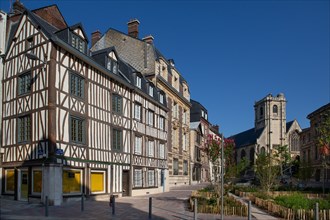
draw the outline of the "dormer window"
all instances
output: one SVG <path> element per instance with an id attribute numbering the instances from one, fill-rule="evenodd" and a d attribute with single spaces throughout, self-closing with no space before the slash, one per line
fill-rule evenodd
<path id="1" fill-rule="evenodd" d="M 141 89 L 141 77 L 140 76 L 136 76 L 136 86 Z"/>
<path id="2" fill-rule="evenodd" d="M 116 61 L 113 59 L 109 57 L 107 59 L 106 68 L 110 71 L 116 74 L 117 74 L 118 70 L 118 66 L 117 61 Z"/>
<path id="3" fill-rule="evenodd" d="M 203 109 L 202 111 L 201 109 L 201 115 L 204 119 L 204 114 L 205 114 Z"/>
<path id="4" fill-rule="evenodd" d="M 152 86 L 149 86 L 149 95 L 153 97 L 153 93 L 154 89 Z"/>
<path id="5" fill-rule="evenodd" d="M 83 53 L 85 53 L 85 41 L 77 35 L 73 33 L 71 33 L 71 45 L 78 50 Z"/>

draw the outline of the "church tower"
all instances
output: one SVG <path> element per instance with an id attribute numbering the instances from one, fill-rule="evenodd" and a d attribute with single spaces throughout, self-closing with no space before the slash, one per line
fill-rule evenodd
<path id="1" fill-rule="evenodd" d="M 255 110 L 255 131 L 264 128 L 266 133 L 264 143 L 267 143 L 267 150 L 269 153 L 269 149 L 273 149 L 276 146 L 285 145 L 286 141 L 285 139 L 286 135 L 286 100 L 283 93 L 281 93 L 274 97 L 270 94 L 265 97 L 259 101 L 255 102 L 254 108 Z"/>

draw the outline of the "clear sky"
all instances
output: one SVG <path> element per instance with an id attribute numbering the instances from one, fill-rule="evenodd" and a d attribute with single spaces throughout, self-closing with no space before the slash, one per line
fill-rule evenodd
<path id="1" fill-rule="evenodd" d="M 319 1 L 315 0 L 289 1 L 284 0 L 272 1 L 215 1 L 190 0 L 170 1 L 138 1 L 64 0 L 66 1 L 20 0 L 30 10 L 52 4 L 57 4 L 68 24 L 72 25 L 81 22 L 89 36 L 94 31 L 98 29 L 104 34 L 110 27 L 127 33 L 127 22 L 132 18 L 137 18 L 140 22 L 140 38 L 150 34 L 155 38 L 154 43 L 165 57 L 174 59 L 176 67 L 187 81 L 190 87 L 191 98 L 198 101 L 208 109 L 210 123 L 220 125 L 221 132 L 227 136 L 242 132 L 254 126 L 254 102 L 261 99 L 270 93 L 275 96 L 279 93 L 284 93 L 287 100 L 287 121 L 297 119 L 302 128 L 309 127 L 309 121 L 305 118 L 309 113 L 330 102 L 329 41 L 329 14 L 330 8 L 328 0 Z M 8 0 L 0 0 L 0 8 L 8 13 L 10 4 Z"/>

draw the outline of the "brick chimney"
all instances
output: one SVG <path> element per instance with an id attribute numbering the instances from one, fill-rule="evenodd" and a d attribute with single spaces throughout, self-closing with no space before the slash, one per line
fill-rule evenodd
<path id="1" fill-rule="evenodd" d="M 128 35 L 135 38 L 138 38 L 138 33 L 139 33 L 138 29 L 140 22 L 136 19 L 132 19 L 127 23 L 128 27 Z"/>
<path id="2" fill-rule="evenodd" d="M 101 39 L 101 32 L 98 30 L 97 30 L 91 34 L 91 47 L 93 47 L 97 41 Z"/>
<path id="3" fill-rule="evenodd" d="M 154 37 L 151 35 L 147 35 L 149 36 L 144 37 L 142 40 L 147 43 L 149 44 L 153 44 Z"/>
<path id="4" fill-rule="evenodd" d="M 22 13 L 25 9 L 25 8 L 22 3 L 18 0 L 16 0 L 13 4 L 13 12 L 14 14 L 18 14 Z"/>

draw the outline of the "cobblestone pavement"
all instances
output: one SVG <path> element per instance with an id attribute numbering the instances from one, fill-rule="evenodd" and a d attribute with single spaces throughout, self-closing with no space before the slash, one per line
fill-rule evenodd
<path id="1" fill-rule="evenodd" d="M 109 206 L 108 198 L 97 202 L 89 199 L 84 202 L 84 211 L 81 211 L 81 202 L 75 201 L 68 202 L 61 206 L 50 206 L 49 208 L 48 217 L 45 217 L 45 207 L 40 204 L 30 203 L 5 199 L 4 198 L 0 199 L 0 219 L 13 220 L 11 219 L 24 220 L 37 219 L 44 220 L 62 220 L 66 219 L 70 220 L 87 219 L 91 220 L 96 219 L 110 219 L 139 220 L 148 219 L 149 215 L 149 197 L 152 196 L 152 220 L 175 220 L 179 219 L 186 220 L 190 220 L 194 219 L 194 213 L 188 210 L 187 204 L 187 200 L 192 191 L 206 186 L 208 184 L 197 184 L 199 185 L 187 186 L 180 186 L 171 188 L 170 192 L 145 196 L 116 198 L 116 202 L 115 215 L 112 215 L 112 210 Z M 220 219 L 220 215 L 206 214 L 202 214 L 198 213 L 198 220 L 216 220 Z M 240 220 L 247 219 L 247 217 L 228 216 L 224 216 L 224 220 Z"/>

